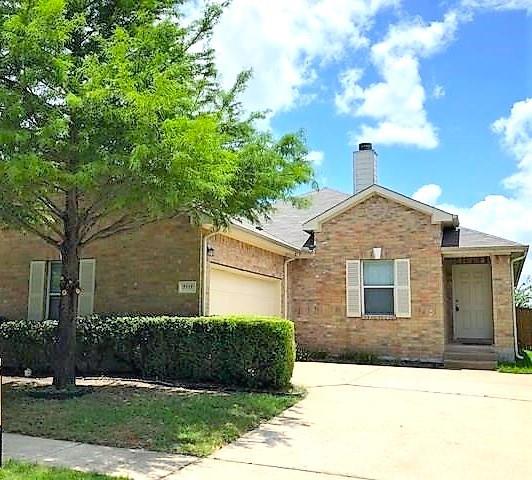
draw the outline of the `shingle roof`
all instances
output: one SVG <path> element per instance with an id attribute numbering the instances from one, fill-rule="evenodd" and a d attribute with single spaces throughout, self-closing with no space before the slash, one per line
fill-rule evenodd
<path id="1" fill-rule="evenodd" d="M 474 230 L 462 227 L 455 229 L 444 229 L 442 241 L 442 247 L 474 248 L 491 247 L 525 247 L 524 245 L 495 236 Z"/>
<path id="2" fill-rule="evenodd" d="M 268 220 L 259 226 L 253 225 L 247 221 L 235 222 L 240 226 L 270 239 L 297 249 L 302 249 L 309 238 L 309 234 L 302 229 L 305 223 L 348 199 L 351 195 L 328 188 L 310 192 L 299 197 L 307 200 L 308 206 L 302 208 L 298 208 L 287 202 L 278 202 Z M 526 248 L 526 246 L 515 242 L 467 228 L 461 227 L 457 228 L 444 228 L 441 247 L 476 248 L 503 247 Z"/>
<path id="3" fill-rule="evenodd" d="M 277 203 L 270 219 L 262 225 L 262 231 L 284 241 L 297 248 L 301 248 L 310 235 L 303 230 L 303 224 L 307 221 L 348 198 L 350 195 L 329 188 L 325 188 L 320 190 L 310 192 L 301 196 L 308 202 L 308 206 L 304 208 L 298 208 L 289 203 L 283 202 Z"/>

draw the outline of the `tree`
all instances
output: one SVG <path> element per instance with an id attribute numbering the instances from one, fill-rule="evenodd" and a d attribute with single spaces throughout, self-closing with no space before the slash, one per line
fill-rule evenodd
<path id="1" fill-rule="evenodd" d="M 182 214 L 211 217 L 217 226 L 226 225 L 233 216 L 254 221 L 269 212 L 275 200 L 293 200 L 292 191 L 298 185 L 308 182 L 312 175 L 301 134 L 287 134 L 278 140 L 254 127 L 258 114 L 245 115 L 238 99 L 250 74 L 244 71 L 229 92 L 221 89 L 208 40 L 224 7 L 208 6 L 201 19 L 187 26 L 178 12 L 185 0 L 0 0 L 0 222 L 9 228 L 30 232 L 59 250 L 62 266 L 60 311 L 56 339 L 56 364 L 54 368 L 54 385 L 61 389 L 75 384 L 75 327 L 79 288 L 79 260 L 86 245 L 137 228 L 145 224 Z"/>
<path id="2" fill-rule="evenodd" d="M 532 277 L 528 276 L 522 284 L 515 289 L 515 303 L 516 307 L 525 308 L 532 308 Z"/>

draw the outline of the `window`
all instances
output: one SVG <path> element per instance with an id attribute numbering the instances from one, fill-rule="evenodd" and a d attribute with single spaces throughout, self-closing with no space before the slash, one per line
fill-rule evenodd
<path id="1" fill-rule="evenodd" d="M 47 306 L 47 319 L 52 320 L 59 320 L 59 309 L 61 294 L 60 284 L 61 280 L 61 274 L 62 264 L 58 261 L 48 262 L 48 273 Z"/>
<path id="2" fill-rule="evenodd" d="M 62 267 L 60 261 L 53 261 L 35 260 L 30 262 L 30 266 L 28 292 L 28 312 L 27 317 L 29 320 L 40 321 L 44 319 L 58 320 L 59 314 L 59 308 L 61 296 L 61 273 Z M 79 279 L 80 293 L 78 299 L 78 315 L 83 316 L 91 315 L 94 310 L 95 280 L 95 259 L 81 259 L 79 265 Z"/>
<path id="3" fill-rule="evenodd" d="M 363 264 L 363 300 L 364 314 L 369 315 L 394 315 L 395 311 L 394 306 L 394 262 L 385 260 L 366 260 L 362 262 Z"/>
<path id="4" fill-rule="evenodd" d="M 364 315 L 373 316 L 371 315 L 393 316 L 399 318 L 411 318 L 410 265 L 410 259 L 380 260 L 370 260 L 348 259 L 346 263 L 346 317 L 356 317 Z"/>

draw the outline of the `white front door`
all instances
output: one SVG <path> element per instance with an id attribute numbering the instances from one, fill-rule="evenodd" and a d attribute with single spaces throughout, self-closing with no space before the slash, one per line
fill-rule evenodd
<path id="1" fill-rule="evenodd" d="M 453 294 L 453 311 L 454 339 L 459 340 L 478 340 L 482 342 L 493 339 L 492 299 L 491 276 L 491 266 L 486 264 L 467 264 L 462 265 L 453 265 L 452 270 Z"/>

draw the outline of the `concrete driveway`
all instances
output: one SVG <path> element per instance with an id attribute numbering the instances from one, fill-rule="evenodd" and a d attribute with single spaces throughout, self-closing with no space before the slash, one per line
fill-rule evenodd
<path id="1" fill-rule="evenodd" d="M 460 371 L 314 363 L 301 363 L 296 366 L 294 382 L 308 388 L 307 398 L 281 416 L 219 451 L 208 459 L 188 466 L 166 478 L 184 480 L 230 479 L 333 480 L 349 478 L 382 480 L 396 479 L 472 479 L 529 478 L 532 468 L 531 441 L 532 421 L 532 376 L 465 370 Z"/>

